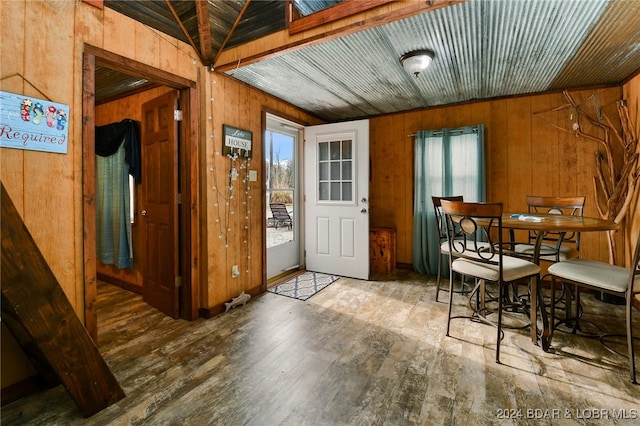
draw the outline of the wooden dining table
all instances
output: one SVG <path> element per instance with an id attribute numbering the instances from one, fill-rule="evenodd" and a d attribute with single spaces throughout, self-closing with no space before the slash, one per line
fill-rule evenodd
<path id="1" fill-rule="evenodd" d="M 537 214 L 513 212 L 515 213 L 504 213 L 502 217 L 502 229 L 534 231 L 536 235 L 535 246 L 533 256 L 533 263 L 540 264 L 540 252 L 545 234 L 552 232 L 584 232 L 609 231 L 618 229 L 618 224 L 610 220 L 592 217 L 555 214 Z M 532 282 L 530 312 L 531 338 L 534 343 L 540 342 L 544 350 L 548 350 L 550 340 L 551 330 L 546 317 L 540 282 L 541 277 L 539 276 Z M 541 307 L 543 330 L 538 330 L 538 307 Z"/>

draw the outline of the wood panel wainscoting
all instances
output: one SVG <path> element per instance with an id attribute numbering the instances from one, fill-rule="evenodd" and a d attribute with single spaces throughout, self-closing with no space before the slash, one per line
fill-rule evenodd
<path id="1" fill-rule="evenodd" d="M 269 293 L 251 299 L 248 304 L 207 320 L 188 321 L 171 319 L 145 304 L 139 296 L 103 282 L 98 285 L 99 349 L 128 396 L 86 420 L 61 385 L 2 407 L 2 426 L 33 424 L 93 425 L 124 424 L 296 425 L 301 424 L 449 424 L 493 424 L 505 422 L 509 413 L 529 414 L 570 415 L 565 424 L 578 424 L 594 409 L 638 416 L 638 386 L 629 383 L 627 358 L 608 352 L 597 340 L 556 331 L 551 354 L 532 344 L 527 329 L 506 329 L 501 352 L 502 366 L 495 363 L 495 328 L 463 319 L 452 321 L 451 337 L 445 337 L 447 303 L 435 302 L 435 279 L 397 268 L 393 274 L 373 274 L 370 281 L 341 278 L 305 302 Z M 613 332 L 624 330 L 623 307 L 597 302 L 594 298 L 585 296 L 585 319 Z M 468 298 L 455 294 L 455 309 L 466 309 Z M 635 316 L 634 325 L 638 330 L 640 316 Z"/>

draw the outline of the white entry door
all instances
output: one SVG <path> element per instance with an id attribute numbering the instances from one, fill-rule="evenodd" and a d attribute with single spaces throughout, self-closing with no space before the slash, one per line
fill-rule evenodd
<path id="1" fill-rule="evenodd" d="M 349 122 L 305 127 L 304 157 L 305 171 L 305 234 L 306 270 L 362 279 L 368 279 L 369 273 L 369 120 L 361 120 Z"/>

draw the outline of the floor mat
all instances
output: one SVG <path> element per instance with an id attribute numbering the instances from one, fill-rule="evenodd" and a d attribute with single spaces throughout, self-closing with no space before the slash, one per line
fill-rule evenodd
<path id="1" fill-rule="evenodd" d="M 339 276 L 307 271 L 302 274 L 292 278 L 268 290 L 268 292 L 293 298 L 301 300 L 306 300 L 329 285 L 337 280 Z"/>

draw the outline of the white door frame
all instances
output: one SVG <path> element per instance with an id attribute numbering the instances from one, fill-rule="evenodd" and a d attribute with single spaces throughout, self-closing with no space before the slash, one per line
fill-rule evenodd
<path id="1" fill-rule="evenodd" d="M 267 112 L 265 133 L 270 130 L 274 132 L 283 134 L 294 138 L 293 158 L 294 166 L 293 209 L 292 241 L 269 247 L 268 237 L 265 242 L 266 260 L 266 276 L 267 280 L 284 274 L 288 271 L 303 268 L 303 252 L 304 248 L 303 241 L 303 209 L 301 184 L 302 180 L 301 174 L 302 166 L 302 136 L 303 126 Z M 267 216 L 271 215 L 268 203 L 268 188 L 264 188 L 266 196 L 264 200 Z M 264 149 L 266 154 L 262 157 L 267 159 L 268 141 L 265 137 Z M 267 228 L 267 233 L 275 230 Z"/>

